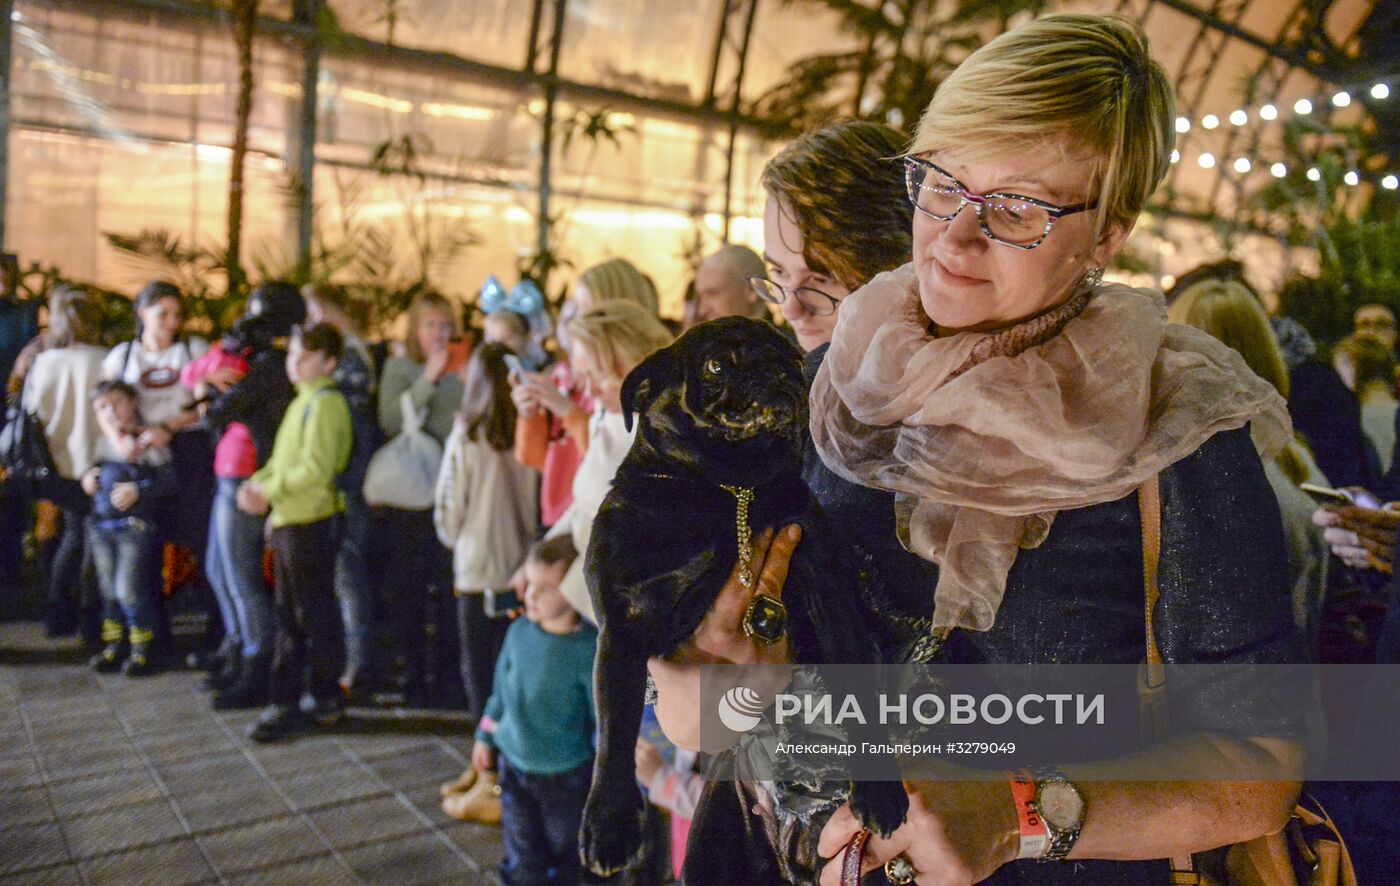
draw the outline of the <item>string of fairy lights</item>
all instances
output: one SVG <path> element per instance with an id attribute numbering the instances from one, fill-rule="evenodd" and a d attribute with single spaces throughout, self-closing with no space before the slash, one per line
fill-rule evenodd
<path id="1" fill-rule="evenodd" d="M 1189 133 L 1197 126 L 1206 131 L 1214 131 L 1226 126 L 1245 127 L 1253 120 L 1268 122 L 1277 121 L 1286 112 L 1271 102 L 1256 107 L 1235 109 L 1227 115 L 1207 114 L 1194 121 L 1186 116 L 1179 116 L 1175 122 L 1176 132 L 1181 135 Z M 1307 117 L 1328 104 L 1337 109 L 1349 107 L 1363 89 L 1375 102 L 1390 99 L 1393 90 L 1388 82 L 1380 81 L 1372 84 L 1340 89 L 1329 96 L 1303 97 L 1293 103 L 1292 112 L 1295 117 Z M 1359 186 L 1365 177 L 1387 190 L 1400 189 L 1400 176 L 1394 171 L 1376 173 L 1355 169 L 1347 169 L 1340 180 L 1347 186 Z M 1204 169 L 1211 169 L 1228 161 L 1236 174 L 1245 175 L 1254 169 L 1256 161 L 1242 154 L 1233 159 L 1219 158 L 1211 151 L 1203 151 L 1195 157 L 1197 164 Z M 1275 161 L 1266 168 L 1275 179 L 1284 179 L 1293 171 L 1283 161 Z M 1309 181 L 1321 182 L 1323 171 L 1315 165 L 1307 168 L 1304 174 Z M 1183 154 L 1173 149 L 1170 158 L 1173 164 L 1180 162 Z"/>

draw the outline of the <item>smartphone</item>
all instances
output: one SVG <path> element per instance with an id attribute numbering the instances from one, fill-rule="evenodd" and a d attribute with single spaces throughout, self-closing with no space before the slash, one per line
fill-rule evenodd
<path id="1" fill-rule="evenodd" d="M 1326 487 L 1308 483 L 1300 483 L 1299 488 L 1310 495 L 1321 504 L 1338 504 L 1349 505 L 1357 503 L 1352 494 L 1345 490 Z"/>
<path id="2" fill-rule="evenodd" d="M 449 373 L 456 373 L 466 366 L 471 354 L 471 341 L 466 339 L 459 339 L 448 342 L 448 360 L 444 372 Z"/>
<path id="3" fill-rule="evenodd" d="M 506 354 L 503 358 L 509 370 L 510 375 L 517 378 L 523 377 L 525 371 L 522 363 L 517 355 L 513 354 Z"/>
<path id="4" fill-rule="evenodd" d="M 484 593 L 483 608 L 486 615 L 491 618 L 498 618 L 507 617 L 520 611 L 523 607 L 518 594 L 512 589 L 486 589 Z"/>

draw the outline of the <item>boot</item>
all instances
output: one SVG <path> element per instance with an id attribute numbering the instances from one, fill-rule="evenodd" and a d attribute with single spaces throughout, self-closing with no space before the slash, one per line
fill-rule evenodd
<path id="1" fill-rule="evenodd" d="M 440 785 L 440 796 L 444 799 L 454 794 L 466 792 L 474 785 L 478 777 L 478 772 L 473 766 L 468 766 L 459 776 Z"/>
<path id="2" fill-rule="evenodd" d="M 469 790 L 446 797 L 442 802 L 442 809 L 445 814 L 454 819 L 489 825 L 499 825 L 502 817 L 500 794 L 500 788 L 497 782 L 497 773 L 493 771 L 484 771 L 479 773 L 475 783 Z"/>
<path id="3" fill-rule="evenodd" d="M 100 652 L 88 661 L 92 669 L 100 673 L 114 673 L 120 669 L 128 653 L 124 626 L 119 622 L 112 619 L 107 619 L 103 622 L 101 635 L 104 645 Z"/>
<path id="4" fill-rule="evenodd" d="M 155 673 L 156 667 L 152 659 L 151 642 L 132 643 L 131 650 L 122 669 L 126 676 L 132 678 L 144 677 Z"/>
<path id="5" fill-rule="evenodd" d="M 237 680 L 225 689 L 216 692 L 212 704 L 213 710 L 228 710 L 258 708 L 267 704 L 270 663 L 268 656 L 260 655 L 244 659 L 240 667 L 240 672 Z"/>
<path id="6" fill-rule="evenodd" d="M 272 743 L 307 732 L 311 721 L 296 705 L 272 705 L 265 708 L 249 732 L 249 737 L 254 741 L 260 743 Z"/>
<path id="7" fill-rule="evenodd" d="M 226 646 L 217 656 L 205 677 L 201 680 L 200 689 L 206 691 L 217 691 L 226 689 L 236 683 L 241 672 L 243 659 L 240 645 L 235 642 Z"/>

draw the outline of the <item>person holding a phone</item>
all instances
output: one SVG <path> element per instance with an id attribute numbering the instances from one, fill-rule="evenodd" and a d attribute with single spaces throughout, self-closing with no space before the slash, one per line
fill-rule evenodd
<path id="1" fill-rule="evenodd" d="M 476 350 L 469 362 L 463 402 L 446 445 L 436 490 L 433 517 L 438 539 L 453 553 L 460 669 L 471 718 L 478 721 L 491 694 L 492 674 L 507 624 L 485 612 L 485 591 L 506 587 L 538 527 L 538 472 L 519 464 L 512 455 L 517 414 L 508 382 L 507 348 L 489 342 Z"/>
<path id="2" fill-rule="evenodd" d="M 397 435 L 403 429 L 402 394 L 409 392 L 412 407 L 424 414 L 423 430 L 441 445 L 451 433 L 464 388 L 461 377 L 450 370 L 453 357 L 451 345 L 457 332 L 456 313 L 446 298 L 435 292 L 424 292 L 415 298 L 408 311 L 408 331 L 404 356 L 391 356 L 384 366 L 378 401 L 379 425 L 388 438 Z M 427 647 L 426 621 L 430 586 L 446 592 L 450 578 L 446 554 L 436 539 L 432 508 L 413 510 L 382 508 L 376 512 L 384 534 L 386 575 L 393 576 L 392 613 L 404 668 L 399 680 L 406 702 L 414 705 L 428 702 Z M 439 624 L 439 636 L 450 635 L 449 624 Z"/>

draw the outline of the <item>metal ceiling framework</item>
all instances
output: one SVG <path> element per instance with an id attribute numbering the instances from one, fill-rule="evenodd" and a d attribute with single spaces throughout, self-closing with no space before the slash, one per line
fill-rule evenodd
<path id="1" fill-rule="evenodd" d="M 448 73 L 476 83 L 542 92 L 544 99 L 540 183 L 540 248 L 547 248 L 553 111 L 557 98 L 595 102 L 727 129 L 724 217 L 727 234 L 731 210 L 734 146 L 740 130 L 778 135 L 766 121 L 746 115 L 742 99 L 749 49 L 760 4 L 777 4 L 781 0 L 721 0 L 704 97 L 697 103 L 650 97 L 560 77 L 559 64 L 567 21 L 567 0 L 534 0 L 524 65 L 520 69 L 485 63 L 451 53 L 410 49 L 348 34 L 323 47 L 314 23 L 323 0 L 294 0 L 292 20 L 263 16 L 256 23 L 261 35 L 295 40 L 304 47 L 303 83 L 308 89 L 316 83 L 322 54 L 370 55 L 391 66 Z M 1264 38 L 1241 25 L 1255 0 L 1210 0 L 1209 7 L 1182 0 L 1119 0 L 1118 10 L 1146 23 L 1159 6 L 1194 20 L 1196 36 L 1176 72 L 1176 87 L 1184 114 L 1194 121 L 1232 39 L 1264 52 L 1265 59 L 1255 74 L 1256 98 L 1275 101 L 1292 70 L 1302 70 L 1321 81 L 1334 84 L 1355 71 L 1340 70 L 1337 59 L 1308 45 L 1316 40 L 1303 25 L 1322 22 L 1333 0 L 1297 0 L 1274 36 Z M 193 0 L 66 0 L 63 8 L 128 17 L 157 13 L 179 22 L 228 24 L 228 11 Z M 313 94 L 302 102 L 301 130 L 288 160 L 304 183 L 299 189 L 298 243 L 305 252 L 311 240 L 311 175 L 315 162 L 315 103 Z M 1236 220 L 1242 220 L 1239 191 L 1243 186 L 1221 163 L 1206 206 L 1211 210 L 1226 183 L 1236 188 Z M 8 137 L 8 89 L 0 107 L 0 140 Z M 1251 127 L 1246 154 L 1258 149 L 1262 127 Z M 1399 68 L 1395 63 L 1366 73 L 1386 75 Z M 0 33 L 6 56 L 9 46 L 7 26 Z M 1232 149 L 1240 136 L 1232 130 L 1227 141 Z M 1167 183 L 1169 195 L 1178 173 L 1174 169 Z M 1181 211 L 1182 216 L 1200 217 L 1199 211 Z M 0 148 L 0 177 L 6 172 Z M 725 71 L 733 71 L 733 78 L 724 83 Z M 1374 9 L 1393 0 L 1377 0 Z"/>

